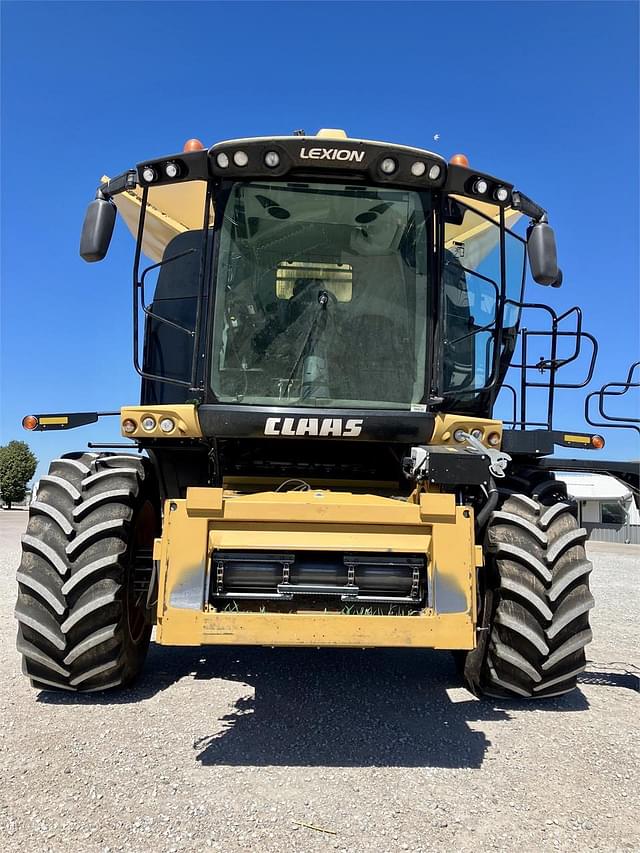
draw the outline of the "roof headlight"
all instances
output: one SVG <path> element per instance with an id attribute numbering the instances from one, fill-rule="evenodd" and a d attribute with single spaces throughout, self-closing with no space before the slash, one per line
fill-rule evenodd
<path id="1" fill-rule="evenodd" d="M 242 150 L 237 150 L 233 155 L 233 160 L 236 166 L 240 167 L 244 167 L 248 164 L 249 158 L 247 153 Z"/>
<path id="2" fill-rule="evenodd" d="M 416 177 L 420 177 L 425 174 L 426 170 L 426 164 L 421 161 L 417 161 L 412 164 L 411 169 L 411 173 Z"/>
<path id="3" fill-rule="evenodd" d="M 216 163 L 219 168 L 224 169 L 228 168 L 230 163 L 228 155 L 224 152 L 221 152 L 216 155 Z"/>
<path id="4" fill-rule="evenodd" d="M 165 164 L 164 170 L 167 177 L 171 179 L 178 177 L 180 174 L 180 169 L 179 164 L 174 161 L 170 161 Z"/>
<path id="5" fill-rule="evenodd" d="M 393 174 L 397 168 L 397 163 L 395 159 L 391 157 L 387 157 L 382 160 L 380 164 L 380 169 L 384 174 L 389 175 Z"/>
<path id="6" fill-rule="evenodd" d="M 145 182 L 150 183 L 156 180 L 157 176 L 156 170 L 150 166 L 145 166 L 142 171 L 142 177 Z"/>
<path id="7" fill-rule="evenodd" d="M 267 151 L 264 156 L 264 162 L 267 167 L 272 168 L 276 168 L 280 163 L 280 155 L 275 151 Z"/>
<path id="8" fill-rule="evenodd" d="M 473 192 L 479 195 L 483 195 L 487 193 L 488 189 L 488 184 L 486 180 L 482 178 L 478 178 L 475 182 L 473 186 Z"/>
<path id="9" fill-rule="evenodd" d="M 509 192 L 507 188 L 501 186 L 496 189 L 494 196 L 496 200 L 500 202 L 506 202 L 509 196 Z"/>
<path id="10" fill-rule="evenodd" d="M 435 181 L 440 177 L 442 170 L 440 164 L 433 164 L 430 168 L 428 174 L 429 179 Z"/>

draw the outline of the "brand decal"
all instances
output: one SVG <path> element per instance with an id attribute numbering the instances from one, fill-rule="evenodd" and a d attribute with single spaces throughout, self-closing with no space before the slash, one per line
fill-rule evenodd
<path id="1" fill-rule="evenodd" d="M 333 437 L 356 437 L 360 435 L 363 423 L 363 419 L 349 419 L 345 421 L 340 418 L 309 418 L 273 417 L 266 420 L 264 434 L 272 436 L 296 436 Z"/>
<path id="2" fill-rule="evenodd" d="M 364 159 L 366 152 L 346 149 L 328 148 L 315 148 L 307 149 L 303 146 L 300 150 L 300 159 L 328 160 L 336 160 L 346 162 L 352 162 L 361 163 Z"/>

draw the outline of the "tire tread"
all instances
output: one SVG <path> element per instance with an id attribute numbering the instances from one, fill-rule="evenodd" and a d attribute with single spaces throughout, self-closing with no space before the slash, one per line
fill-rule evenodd
<path id="1" fill-rule="evenodd" d="M 501 506 L 492 514 L 487 530 L 487 550 L 495 567 L 494 608 L 485 660 L 482 668 L 480 689 L 489 695 L 544 698 L 561 695 L 575 689 L 579 675 L 586 666 L 585 647 L 592 638 L 588 617 L 594 602 L 587 581 L 592 566 L 585 556 L 586 531 L 578 526 L 563 485 L 548 475 L 531 470 L 520 473 L 506 485 Z"/>
<path id="2" fill-rule="evenodd" d="M 146 458 L 111 454 L 73 453 L 54 460 L 38 486 L 37 500 L 32 504 L 26 533 L 22 539 L 22 559 L 17 572 L 18 596 L 15 613 L 18 624 L 17 649 L 22 656 L 23 670 L 35 688 L 46 690 L 89 691 L 104 690 L 128 684 L 138 675 L 144 659 L 151 629 L 149 625 L 142 628 L 134 641 L 129 631 L 127 579 L 131 564 L 130 539 L 139 511 L 145 502 L 151 502 L 158 520 L 160 506 L 151 465 Z"/>

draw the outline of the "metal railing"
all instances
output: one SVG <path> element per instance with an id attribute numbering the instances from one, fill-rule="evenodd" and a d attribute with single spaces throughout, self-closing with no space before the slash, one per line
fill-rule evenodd
<path id="1" fill-rule="evenodd" d="M 519 390 L 511 383 L 503 383 L 502 388 L 510 394 L 512 399 L 512 418 L 503 420 L 506 427 L 523 430 L 530 427 L 552 430 L 556 390 L 576 390 L 587 386 L 592 380 L 598 353 L 598 344 L 593 335 L 583 330 L 583 316 L 580 307 L 574 306 L 559 315 L 547 304 L 506 301 L 522 311 L 540 311 L 545 313 L 549 320 L 549 327 L 541 329 L 521 325 L 518 334 L 520 349 L 520 362 L 511 362 L 509 370 L 519 371 Z M 578 381 L 568 382 L 557 381 L 559 371 L 580 358 L 585 340 L 590 345 L 590 353 L 586 376 Z M 547 395 L 545 404 L 546 420 L 532 420 L 528 415 L 530 389 L 546 389 Z M 549 358 L 540 357 L 535 361 L 529 361 L 532 341 L 549 338 Z M 574 339 L 574 344 L 571 353 L 564 357 L 559 357 L 560 342 L 564 339 Z M 569 329 L 560 326 L 571 317 L 576 321 L 574 327 Z M 531 377 L 534 370 L 542 376 L 547 374 L 544 380 L 533 381 Z"/>
<path id="2" fill-rule="evenodd" d="M 589 394 L 585 397 L 584 412 L 585 419 L 591 426 L 624 429 L 632 429 L 640 434 L 640 418 L 612 416 L 604 410 L 607 398 L 625 396 L 631 389 L 640 388 L 640 361 L 635 361 L 630 367 L 626 379 L 622 382 L 609 382 L 602 385 L 600 389 Z M 593 398 L 598 400 L 597 410 L 601 420 L 597 421 L 591 416 L 592 402 Z M 634 382 L 634 373 L 638 370 L 638 379 Z"/>

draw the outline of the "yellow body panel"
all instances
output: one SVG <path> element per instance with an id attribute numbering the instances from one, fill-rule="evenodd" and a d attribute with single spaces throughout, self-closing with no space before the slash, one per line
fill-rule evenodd
<path id="1" fill-rule="evenodd" d="M 172 610 L 163 623 L 161 643 L 186 646 L 206 644 L 233 645 L 368 647 L 407 647 L 451 649 L 472 649 L 474 645 L 474 634 L 466 614 L 453 614 L 437 615 L 427 612 L 419 616 L 384 616 L 301 613 L 292 614 L 195 612 Z"/>
<path id="2" fill-rule="evenodd" d="M 186 499 L 167 501 L 162 538 L 155 543 L 154 557 L 159 562 L 159 583 L 157 641 L 169 645 L 231 644 L 337 646 L 401 646 L 464 649 L 475 647 L 476 609 L 476 573 L 480 555 L 474 541 L 473 512 L 455 504 L 453 494 L 423 493 L 416 504 L 377 496 L 323 491 L 268 493 L 237 495 L 213 488 L 189 488 Z M 296 612 L 220 612 L 208 602 L 211 566 L 217 550 L 292 550 L 423 553 L 427 559 L 428 607 L 408 615 L 363 615 L 350 612 L 326 612 L 308 610 L 301 598 Z"/>
<path id="3" fill-rule="evenodd" d="M 461 429 L 468 433 L 477 428 L 483 432 L 479 440 L 486 445 L 488 436 L 493 433 L 497 433 L 500 437 L 500 442 L 491 446 L 498 449 L 501 445 L 503 425 L 502 421 L 485 418 L 480 418 L 455 414 L 438 413 L 435 417 L 434 433 L 428 443 L 432 445 L 449 445 L 460 447 L 453 437 L 456 430 Z"/>
<path id="4" fill-rule="evenodd" d="M 139 406 L 127 406 L 120 409 L 121 425 L 124 420 L 133 420 L 137 426 L 134 432 L 126 433 L 121 429 L 122 435 L 129 438 L 150 437 L 157 438 L 162 437 L 166 438 L 201 437 L 202 433 L 198 417 L 196 405 L 191 404 L 171 404 L 171 405 Z M 175 429 L 168 433 L 163 432 L 159 426 L 161 418 L 171 418 L 176 424 Z M 156 428 L 150 431 L 142 428 L 141 421 L 148 416 L 152 416 L 156 422 Z"/>

